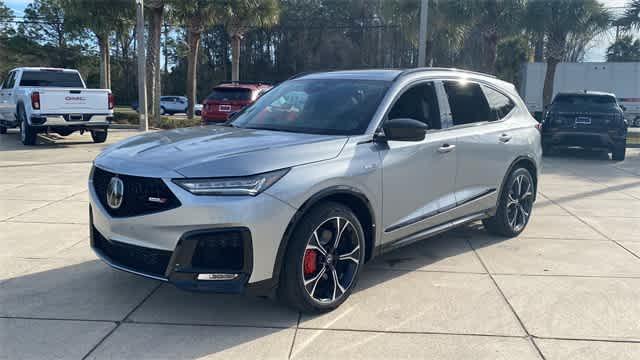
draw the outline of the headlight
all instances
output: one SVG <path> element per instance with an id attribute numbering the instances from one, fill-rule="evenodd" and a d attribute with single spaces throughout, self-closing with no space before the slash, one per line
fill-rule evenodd
<path id="1" fill-rule="evenodd" d="M 173 179 L 174 183 L 195 195 L 246 195 L 255 196 L 268 188 L 285 175 L 290 169 L 282 169 L 276 171 L 249 176 L 243 177 L 215 178 L 179 179 Z"/>

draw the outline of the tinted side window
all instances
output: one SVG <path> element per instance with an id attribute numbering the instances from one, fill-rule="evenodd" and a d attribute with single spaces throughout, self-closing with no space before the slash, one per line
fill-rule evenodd
<path id="1" fill-rule="evenodd" d="M 14 87 L 15 83 L 15 78 L 16 72 L 11 72 L 8 77 L 6 84 L 5 83 L 5 88 L 10 89 L 11 89 Z"/>
<path id="2" fill-rule="evenodd" d="M 489 121 L 493 119 L 488 103 L 479 84 L 463 81 L 445 81 L 444 86 L 450 106 L 454 126 L 473 123 Z"/>
<path id="3" fill-rule="evenodd" d="M 515 106 L 511 99 L 505 95 L 493 89 L 483 86 L 482 87 L 487 100 L 493 116 L 493 120 L 499 120 L 507 116 Z"/>
<path id="4" fill-rule="evenodd" d="M 441 121 L 440 114 L 435 87 L 434 83 L 431 82 L 417 85 L 404 92 L 398 99 L 389 112 L 388 119 L 407 118 L 415 119 L 424 123 L 431 129 L 441 129 Z"/>

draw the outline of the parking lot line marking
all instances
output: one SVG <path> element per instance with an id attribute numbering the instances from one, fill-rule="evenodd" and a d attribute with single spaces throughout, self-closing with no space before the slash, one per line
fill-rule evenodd
<path id="1" fill-rule="evenodd" d="M 469 239 L 465 239 L 469 247 L 471 248 L 477 259 L 481 264 L 487 273 L 499 294 L 507 305 L 525 333 L 528 340 L 532 345 L 537 352 L 541 359 L 545 359 L 544 355 L 535 342 L 533 341 L 530 333 L 522 320 L 515 310 L 515 309 L 509 301 L 491 273 L 483 260 L 478 253 L 473 245 Z"/>

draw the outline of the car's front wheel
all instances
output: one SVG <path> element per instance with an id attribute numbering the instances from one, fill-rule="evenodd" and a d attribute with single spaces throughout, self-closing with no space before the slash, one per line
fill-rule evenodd
<path id="1" fill-rule="evenodd" d="M 611 150 L 612 152 L 612 160 L 617 161 L 622 161 L 625 159 L 626 151 L 626 142 L 622 142 L 615 144 Z"/>
<path id="2" fill-rule="evenodd" d="M 336 308 L 349 297 L 357 281 L 365 257 L 365 243 L 363 229 L 358 219 L 351 209 L 339 203 L 327 202 L 314 207 L 304 215 L 292 233 L 288 245 L 280 280 L 279 297 L 288 305 L 308 313 L 315 313 L 329 311 Z"/>
<path id="3" fill-rule="evenodd" d="M 532 211 L 535 194 L 535 184 L 532 176 L 528 169 L 520 167 L 512 171 L 502 189 L 495 215 L 482 221 L 484 226 L 489 233 L 501 236 L 512 237 L 519 235 L 527 225 L 531 215 Z"/>

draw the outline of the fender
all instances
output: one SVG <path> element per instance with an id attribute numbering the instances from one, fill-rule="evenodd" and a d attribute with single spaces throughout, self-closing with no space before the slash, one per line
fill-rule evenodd
<path id="1" fill-rule="evenodd" d="M 532 175 L 534 179 L 535 190 L 534 193 L 534 203 L 537 197 L 538 177 L 538 167 L 534 158 L 529 155 L 521 155 L 516 158 L 510 165 L 507 171 L 504 176 L 499 188 L 498 204 L 501 200 L 502 190 L 509 176 L 512 172 L 517 164 L 523 160 L 528 162 L 534 167 L 535 171 Z M 495 207 L 494 210 L 495 213 Z"/>
<path id="2" fill-rule="evenodd" d="M 274 266 L 272 280 L 276 284 L 279 280 L 280 272 L 282 267 L 282 263 L 287 249 L 289 239 L 291 234 L 304 214 L 312 207 L 320 201 L 334 195 L 347 195 L 354 196 L 361 200 L 366 206 L 372 221 L 370 232 L 371 238 L 371 249 L 365 249 L 365 253 L 370 252 L 369 260 L 373 259 L 375 255 L 376 234 L 375 213 L 368 198 L 361 192 L 357 189 L 349 186 L 338 185 L 329 187 L 322 190 L 309 197 L 297 211 L 289 223 L 279 246 Z"/>

